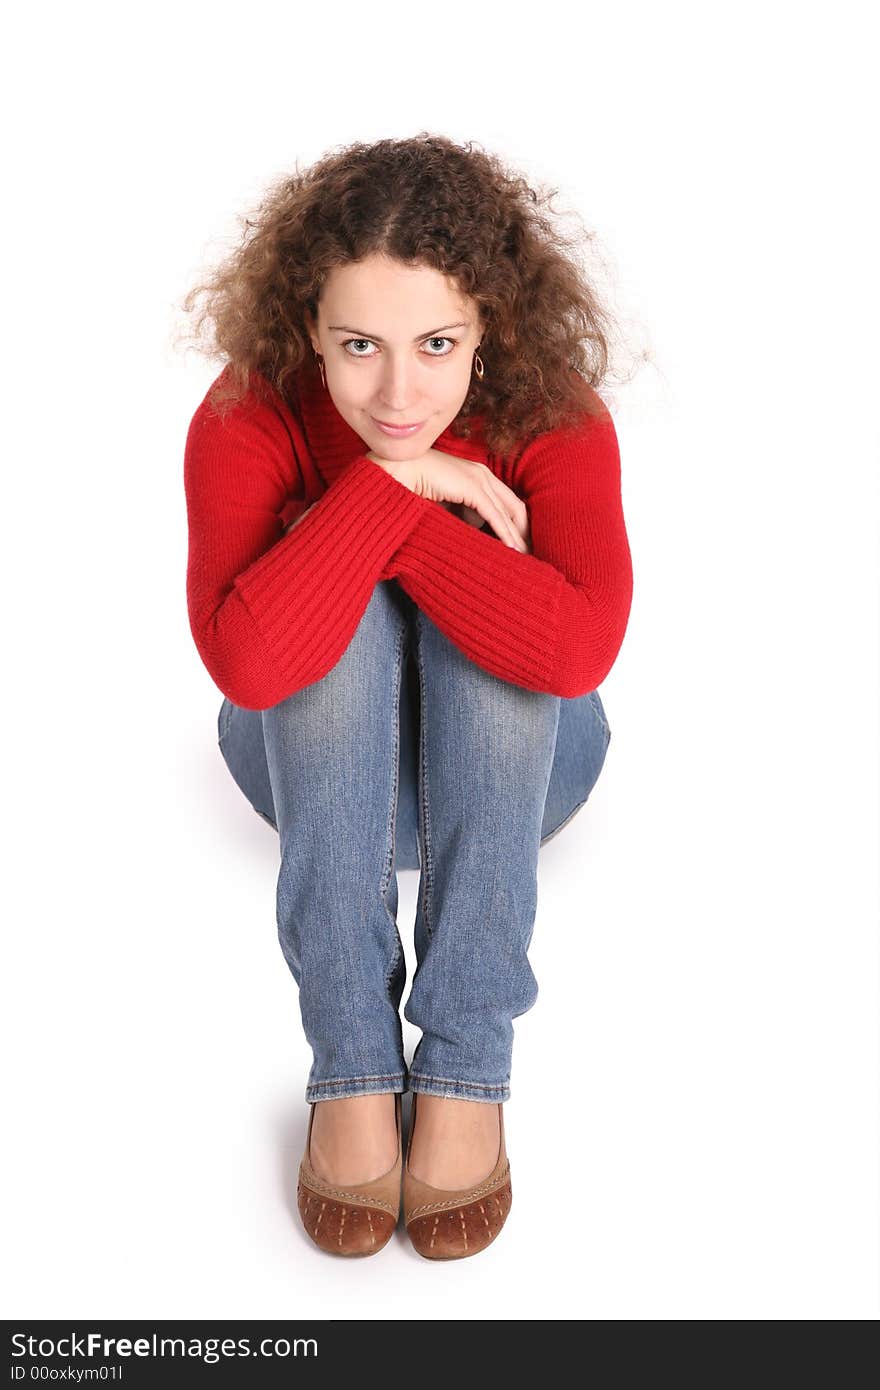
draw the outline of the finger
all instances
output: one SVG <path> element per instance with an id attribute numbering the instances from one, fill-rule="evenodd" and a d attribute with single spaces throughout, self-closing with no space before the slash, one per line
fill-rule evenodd
<path id="1" fill-rule="evenodd" d="M 484 484 L 494 491 L 500 504 L 513 523 L 523 541 L 527 543 L 529 527 L 528 513 L 526 505 L 511 488 L 506 485 L 487 465 L 479 465 L 481 477 Z"/>
<path id="2" fill-rule="evenodd" d="M 494 485 L 498 503 L 508 517 L 522 544 L 522 548 L 528 548 L 529 542 L 529 525 L 528 514 L 525 504 L 508 488 L 496 478 Z"/>
<path id="3" fill-rule="evenodd" d="M 511 518 L 497 499 L 497 495 L 489 485 L 478 490 L 476 505 L 470 502 L 489 522 L 499 539 L 513 548 L 525 552 L 526 546 Z"/>
<path id="4" fill-rule="evenodd" d="M 475 493 L 462 505 L 481 519 L 482 523 L 488 524 L 496 534 L 499 534 L 499 528 L 501 521 L 499 513 L 488 493 Z M 503 533 L 498 538 L 506 540 L 506 527 Z"/>
<path id="5" fill-rule="evenodd" d="M 508 516 L 524 544 L 528 542 L 528 514 L 525 504 L 515 493 L 492 473 L 486 481 L 489 486 L 495 493 L 499 504 Z"/>
<path id="6" fill-rule="evenodd" d="M 527 547 L 529 543 L 529 538 L 528 521 L 527 517 L 523 518 L 519 510 L 512 511 L 508 508 L 506 508 L 509 517 L 522 543 Z"/>

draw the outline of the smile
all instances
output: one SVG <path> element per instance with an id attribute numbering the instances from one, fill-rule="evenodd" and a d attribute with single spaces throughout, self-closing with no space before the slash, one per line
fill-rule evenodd
<path id="1" fill-rule="evenodd" d="M 392 425 L 371 417 L 375 425 L 385 433 L 393 437 L 407 437 L 414 434 L 423 427 L 425 421 L 417 422 L 413 424 L 403 425 Z"/>

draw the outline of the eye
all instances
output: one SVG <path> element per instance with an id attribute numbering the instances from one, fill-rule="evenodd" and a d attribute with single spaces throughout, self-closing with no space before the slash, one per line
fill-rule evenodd
<path id="1" fill-rule="evenodd" d="M 347 350 L 350 344 L 363 344 L 370 345 L 370 340 L 359 338 L 345 340 L 342 344 L 343 348 Z M 357 352 L 355 353 L 347 353 L 351 356 L 367 356 L 372 354 Z"/>
<path id="2" fill-rule="evenodd" d="M 376 354 L 360 351 L 347 352 L 351 345 L 362 346 L 374 346 L 369 339 L 362 338 L 351 338 L 343 341 L 341 345 L 350 357 L 369 357 Z M 440 336 L 436 336 L 425 340 L 427 344 L 449 344 L 448 350 L 441 352 L 427 352 L 427 356 L 442 357 L 450 355 L 457 345 L 457 340 Z"/>

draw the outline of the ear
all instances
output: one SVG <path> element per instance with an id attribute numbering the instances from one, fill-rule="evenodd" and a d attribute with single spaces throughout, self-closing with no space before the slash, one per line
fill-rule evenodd
<path id="1" fill-rule="evenodd" d="M 315 322 L 309 310 L 305 309 L 303 315 L 305 327 L 310 338 L 313 349 L 316 353 L 320 353 L 320 345 Z"/>

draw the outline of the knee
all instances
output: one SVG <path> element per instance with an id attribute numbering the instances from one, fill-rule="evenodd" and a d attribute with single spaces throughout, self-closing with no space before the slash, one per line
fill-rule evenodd
<path id="1" fill-rule="evenodd" d="M 401 659 L 406 622 L 395 581 L 381 581 L 376 585 L 358 624 L 342 656 L 325 676 L 291 695 L 263 714 L 273 725 L 294 721 L 299 729 L 307 729 L 312 725 L 316 733 L 326 737 L 340 734 L 351 726 L 358 711 L 369 710 L 389 688 L 388 674 L 394 665 L 394 653 Z"/>
<path id="2" fill-rule="evenodd" d="M 491 776 L 501 790 L 515 780 L 522 785 L 543 781 L 551 764 L 556 744 L 560 710 L 560 697 L 523 689 L 491 677 L 481 687 L 480 698 L 468 714 L 472 729 L 472 737 L 469 741 L 472 754 L 482 766 L 483 776 Z"/>

